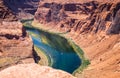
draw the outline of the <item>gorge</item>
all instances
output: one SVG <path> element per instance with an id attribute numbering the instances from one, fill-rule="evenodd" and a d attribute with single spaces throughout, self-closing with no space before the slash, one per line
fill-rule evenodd
<path id="1" fill-rule="evenodd" d="M 120 1 L 118 0 L 1 0 L 0 3 L 0 40 L 1 40 L 0 44 L 3 48 L 0 48 L 0 58 L 2 58 L 2 61 L 0 61 L 0 69 L 4 69 L 9 66 L 21 63 L 26 63 L 34 62 L 33 59 L 34 57 L 35 62 L 39 64 L 40 65 L 46 65 L 51 66 L 55 68 L 62 69 L 67 72 L 71 73 L 78 78 L 119 78 L 120 76 Z M 24 29 L 25 27 L 26 29 L 31 36 L 32 37 L 32 41 L 28 34 L 25 36 L 19 35 L 22 33 L 26 32 Z M 24 55 L 26 52 L 27 58 L 26 56 L 22 56 L 21 58 L 20 53 L 21 51 Z M 23 25 L 23 29 L 22 28 L 22 24 L 18 23 L 22 20 Z M 28 42 L 29 44 L 24 47 L 25 43 Z M 26 48 L 24 53 L 23 48 Z M 8 45 L 7 49 L 4 47 Z M 10 24 L 12 23 L 11 22 L 17 22 L 15 23 Z M 34 48 L 32 42 L 33 40 L 34 46 Z M 60 62 L 56 61 L 60 59 Z M 18 50 L 18 52 L 16 48 L 20 49 Z M 18 56 L 17 58 L 14 56 Z M 4 62 L 4 58 L 6 59 Z M 29 59 L 29 61 L 27 60 L 25 59 Z M 67 62 L 64 60 L 68 60 Z M 4 42 L 2 41 L 7 40 Z M 7 56 L 2 56 L 5 55 Z M 12 60 L 10 59 L 13 58 Z M 11 62 L 6 62 L 9 61 Z"/>

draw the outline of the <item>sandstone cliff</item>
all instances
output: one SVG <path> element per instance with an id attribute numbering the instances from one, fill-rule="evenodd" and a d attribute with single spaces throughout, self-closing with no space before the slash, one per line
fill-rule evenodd
<path id="1" fill-rule="evenodd" d="M 91 33 L 89 32 L 95 33 L 103 31 L 107 33 L 108 34 L 118 34 L 120 31 L 120 25 L 119 27 L 120 21 L 120 3 L 102 3 L 95 1 L 91 1 L 93 2 L 83 3 L 68 3 L 62 4 L 53 2 L 49 3 L 40 2 L 39 8 L 38 9 L 35 15 L 35 20 L 39 21 L 41 23 L 46 24 L 50 23 L 56 26 L 53 27 L 59 28 L 65 32 L 66 32 L 65 28 L 66 29 L 70 32 L 70 31 L 82 33 Z"/>
<path id="2" fill-rule="evenodd" d="M 89 68 L 85 69 L 81 77 L 80 73 L 75 75 L 79 78 L 83 77 L 86 78 L 119 78 L 120 76 L 120 4 L 119 0 L 108 0 L 104 1 L 98 0 L 94 1 L 88 0 L 89 1 L 83 0 L 81 3 L 81 0 L 74 1 L 72 0 L 62 1 L 64 0 L 57 0 L 59 1 L 54 0 L 48 1 L 49 0 L 44 0 L 39 3 L 39 8 L 38 8 L 36 13 L 35 14 L 35 18 L 33 24 L 35 26 L 46 30 L 52 32 L 61 32 L 65 33 L 66 31 L 65 37 L 70 38 L 77 44 L 82 48 L 85 53 L 86 57 L 88 57 L 91 63 L 88 67 Z"/>

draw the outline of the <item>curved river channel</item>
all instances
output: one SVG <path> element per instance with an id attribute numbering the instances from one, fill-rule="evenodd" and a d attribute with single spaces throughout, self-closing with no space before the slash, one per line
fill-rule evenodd
<path id="1" fill-rule="evenodd" d="M 49 63 L 49 67 L 50 66 L 54 68 L 59 69 L 66 71 L 70 73 L 72 73 L 77 69 L 79 68 L 81 64 L 81 60 L 78 54 L 71 45 L 69 40 L 68 40 L 63 37 L 56 34 L 52 34 L 41 30 L 33 27 L 29 24 L 25 24 L 25 27 L 27 31 L 28 31 L 32 38 L 34 45 L 35 46 L 44 52 L 44 53 L 48 59 Z"/>

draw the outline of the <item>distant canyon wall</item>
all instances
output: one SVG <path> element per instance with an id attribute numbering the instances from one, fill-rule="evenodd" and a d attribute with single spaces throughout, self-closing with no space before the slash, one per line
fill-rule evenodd
<path id="1" fill-rule="evenodd" d="M 4 4 L 11 10 L 12 10 L 12 12 L 16 15 L 18 19 L 30 19 L 34 17 L 34 14 L 38 7 L 38 4 L 40 0 L 4 0 Z"/>
<path id="2" fill-rule="evenodd" d="M 41 1 L 39 5 L 39 7 L 36 13 L 35 14 L 35 20 L 39 21 L 39 22 L 44 24 L 47 23 L 53 23 L 57 26 L 55 27 L 62 29 L 62 30 L 66 28 L 70 31 L 81 33 L 91 33 L 89 32 L 95 33 L 103 31 L 107 33 L 105 34 L 119 34 L 120 30 L 120 2 L 116 3 L 109 2 L 105 3 L 97 2 L 98 1 L 93 1 L 85 3 L 66 3 L 62 4 L 57 2 L 57 3 L 49 1 L 47 2 Z"/>
<path id="3" fill-rule="evenodd" d="M 3 21 L 14 21 L 18 19 L 16 17 L 10 9 L 4 5 L 4 1 L 2 0 L 0 0 L 0 22 Z"/>

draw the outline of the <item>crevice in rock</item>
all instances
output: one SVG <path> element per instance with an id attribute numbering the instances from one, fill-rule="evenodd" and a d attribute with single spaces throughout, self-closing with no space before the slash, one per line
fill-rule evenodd
<path id="1" fill-rule="evenodd" d="M 23 26 L 22 29 L 22 37 L 26 37 L 27 33 L 26 34 L 26 30 Z"/>
<path id="2" fill-rule="evenodd" d="M 116 14 L 120 8 L 120 3 L 117 3 L 115 8 L 113 10 L 113 18 L 115 18 Z"/>

